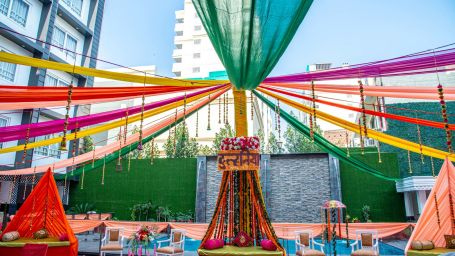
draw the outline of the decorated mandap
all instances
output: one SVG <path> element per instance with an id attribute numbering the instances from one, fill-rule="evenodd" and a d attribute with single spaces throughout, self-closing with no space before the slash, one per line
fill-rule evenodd
<path id="1" fill-rule="evenodd" d="M 67 113 L 63 119 L 4 127 L 0 127 L 0 142 L 20 141 L 19 145 L 0 148 L 0 154 L 23 151 L 22 164 L 30 160 L 30 149 L 57 144 L 61 150 L 71 150 L 72 157 L 52 164 L 2 171 L 0 176 L 7 176 L 15 184 L 19 176 L 33 177 L 33 183 L 37 175 L 44 174 L 25 202 L 4 232 L 17 231 L 21 239 L 0 243 L 0 254 L 19 255 L 22 247 L 27 243 L 39 243 L 31 239 L 36 232 L 45 230 L 49 237 L 38 242 L 49 245 L 48 255 L 77 255 L 77 242 L 70 224 L 82 231 L 102 224 L 96 222 L 83 224 L 66 220 L 53 175 L 67 183 L 68 175 L 80 176 L 82 189 L 85 173 L 102 166 L 102 185 L 106 163 L 116 160 L 120 168 L 125 160 L 129 169 L 129 160 L 126 156 L 134 150 L 143 150 L 143 146 L 165 132 L 175 132 L 176 126 L 203 108 L 209 108 L 208 123 L 210 129 L 210 106 L 216 99 L 226 115 L 226 95 L 231 89 L 234 97 L 235 126 L 236 138 L 225 138 L 218 154 L 218 171 L 223 173 L 214 214 L 209 225 L 195 228 L 198 237 L 202 239 L 199 255 L 286 255 L 275 230 L 280 224 L 272 225 L 265 208 L 259 173 L 259 146 L 262 142 L 256 137 L 248 137 L 248 100 L 257 99 L 274 111 L 278 133 L 282 120 L 312 141 L 316 145 L 345 163 L 381 179 L 395 181 L 396 177 L 389 177 L 360 159 L 350 155 L 349 148 L 341 149 L 320 135 L 316 130 L 319 119 L 359 135 L 363 153 L 365 139 L 371 139 L 407 151 L 409 161 L 410 153 L 446 161 L 410 241 L 423 238 L 433 240 L 437 247 L 443 247 L 443 235 L 454 232 L 451 169 L 453 160 L 452 135 L 455 125 L 449 123 L 446 100 L 455 100 L 455 90 L 442 84 L 423 86 L 365 86 L 361 79 L 419 75 L 440 72 L 439 68 L 453 71 L 455 63 L 455 48 L 432 50 L 385 60 L 320 71 L 272 77 L 267 77 L 284 52 L 311 6 L 312 0 L 268 0 L 264 1 L 244 0 L 192 0 L 211 41 L 229 76 L 229 81 L 178 79 L 121 73 L 27 57 L 0 51 L 0 61 L 44 69 L 59 70 L 75 75 L 105 78 L 143 84 L 142 87 L 119 87 L 85 88 L 71 84 L 67 87 L 0 85 L 0 110 L 17 110 L 50 107 L 64 107 Z M 429 100 L 439 102 L 441 109 L 439 121 L 388 113 L 380 99 L 385 97 Z M 379 117 L 416 125 L 417 142 L 397 137 L 369 128 L 368 117 Z M 141 105 L 70 118 L 70 107 L 91 103 L 100 103 L 140 98 Z M 121 127 L 117 141 L 86 152 L 79 152 L 78 139 Z M 337 222 L 338 231 L 334 227 L 328 236 L 349 238 L 347 226 L 341 223 L 341 205 L 333 205 L 326 205 L 326 228 L 330 226 L 330 221 Z M 444 130 L 446 143 L 444 150 L 424 145 L 420 134 L 420 126 Z M 357 124 L 318 109 L 316 103 L 361 114 Z M 317 97 L 322 92 L 355 95 L 360 97 L 359 107 Z M 291 108 L 304 113 L 310 118 L 308 127 L 285 110 Z M 358 78 L 358 85 L 331 84 L 327 81 Z M 128 125 L 139 121 L 139 132 L 128 131 Z M 146 98 L 158 95 L 165 99 L 147 103 Z M 36 137 L 62 133 L 54 137 L 34 141 Z M 394 232 L 409 227 L 401 225 L 391 227 Z M 366 103 L 365 97 L 375 97 L 378 102 Z M 308 226 L 318 234 L 323 233 L 320 227 Z M 144 122 L 159 115 L 165 116 L 150 123 Z M 380 150 L 378 146 L 378 161 L 381 162 Z M 12 188 L 8 194 L 11 200 Z"/>

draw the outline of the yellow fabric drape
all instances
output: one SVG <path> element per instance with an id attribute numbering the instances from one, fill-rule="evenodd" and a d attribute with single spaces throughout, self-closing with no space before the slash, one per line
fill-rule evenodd
<path id="1" fill-rule="evenodd" d="M 420 154 L 420 145 L 416 143 L 403 139 L 382 133 L 371 129 L 367 129 L 368 137 L 379 141 L 402 149 L 411 151 Z M 359 125 L 328 114 L 319 110 L 316 110 L 317 117 L 323 120 L 336 125 L 347 130 L 357 133 L 364 133 L 363 127 L 359 127 Z M 279 100 L 281 102 L 293 107 L 306 113 L 312 113 L 312 108 L 291 100 L 287 99 L 287 98 L 260 88 L 257 89 L 257 90 Z M 447 152 L 430 147 L 422 145 L 422 154 L 432 157 L 443 159 L 447 157 L 452 161 L 455 161 L 455 155 Z"/>
<path id="2" fill-rule="evenodd" d="M 83 75 L 110 79 L 138 83 L 144 83 L 144 79 L 146 84 L 194 87 L 207 86 L 228 83 L 228 81 L 222 80 L 189 80 L 179 79 L 163 78 L 150 76 L 136 75 L 109 71 L 78 66 L 51 61 L 33 58 L 0 51 L 0 61 L 5 62 L 40 68 L 46 68 L 56 70 Z"/>
<path id="3" fill-rule="evenodd" d="M 247 103 L 246 94 L 244 90 L 238 90 L 234 88 L 233 89 L 234 102 L 235 118 L 235 125 L 236 135 L 237 137 L 244 136 L 248 136 L 248 132 L 247 111 Z"/>
<path id="4" fill-rule="evenodd" d="M 78 131 L 77 134 L 73 133 L 66 135 L 66 141 L 73 140 L 115 128 L 125 125 L 125 120 L 119 120 L 114 122 L 102 125 L 82 131 Z M 164 112 L 170 110 L 174 109 L 184 104 L 184 99 L 161 107 L 144 112 L 143 118 L 145 119 Z M 27 144 L 27 149 L 29 149 L 59 143 L 61 142 L 63 137 L 62 136 Z M 212 94 L 227 87 L 223 87 L 218 90 L 208 92 L 188 98 L 186 100 L 187 104 L 202 98 L 210 94 Z M 0 154 L 12 152 L 20 151 L 24 150 L 24 145 L 18 145 L 16 146 L 0 149 Z M 138 121 L 142 118 L 140 113 L 133 116 L 128 117 L 128 124 Z"/>

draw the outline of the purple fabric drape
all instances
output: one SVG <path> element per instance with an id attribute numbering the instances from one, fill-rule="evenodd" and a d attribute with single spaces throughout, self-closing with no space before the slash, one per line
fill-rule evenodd
<path id="1" fill-rule="evenodd" d="M 65 119 L 59 119 L 50 121 L 37 123 L 4 127 L 0 128 L 0 142 L 2 142 L 25 139 L 27 135 L 27 128 L 29 128 L 29 137 L 33 137 L 62 132 L 64 128 Z M 105 122 L 121 118 L 126 117 L 127 109 L 121 109 L 94 114 L 72 118 L 68 119 L 68 130 L 72 130 L 76 128 L 76 122 L 78 128 L 80 128 Z M 183 95 L 180 96 L 151 103 L 144 105 L 144 111 L 150 110 L 159 107 L 182 100 L 186 97 Z M 208 92 L 217 90 L 225 85 L 219 85 L 211 88 L 188 94 L 185 96 L 188 98 Z M 141 112 L 141 106 L 128 108 L 128 116 L 133 115 Z"/>

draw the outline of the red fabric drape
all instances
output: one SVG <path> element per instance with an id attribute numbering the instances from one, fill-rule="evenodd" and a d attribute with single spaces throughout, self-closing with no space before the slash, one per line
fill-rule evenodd
<path id="1" fill-rule="evenodd" d="M 14 231 L 18 231 L 21 237 L 32 238 L 34 232 L 44 228 L 48 231 L 50 237 L 58 238 L 63 234 L 67 234 L 69 239 L 71 251 L 70 256 L 77 256 L 78 250 L 78 242 L 67 220 L 55 181 L 51 172 L 50 167 L 45 174 L 34 188 L 18 211 L 15 216 L 7 226 L 3 233 Z"/>

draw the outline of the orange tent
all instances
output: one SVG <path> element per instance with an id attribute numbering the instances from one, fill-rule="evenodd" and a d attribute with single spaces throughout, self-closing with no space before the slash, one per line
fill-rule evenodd
<path id="1" fill-rule="evenodd" d="M 455 193 L 455 168 L 451 162 L 447 159 L 446 159 L 426 202 L 421 215 L 411 236 L 406 247 L 406 255 L 410 248 L 411 242 L 415 240 L 430 240 L 434 242 L 435 247 L 445 247 L 445 242 L 444 235 L 453 235 L 455 230 L 454 221 L 455 210 L 453 206 Z"/>
<path id="2" fill-rule="evenodd" d="M 4 231 L 4 233 L 11 231 L 18 231 L 22 239 L 23 238 L 32 238 L 34 232 L 44 228 L 48 231 L 50 237 L 59 238 L 62 234 L 67 234 L 69 239 L 70 245 L 68 249 L 69 254 L 65 255 L 77 256 L 78 250 L 78 242 L 67 220 L 54 178 L 50 169 L 50 167 L 35 187 L 10 223 L 9 223 Z M 50 255 L 49 250 L 47 255 Z"/>

